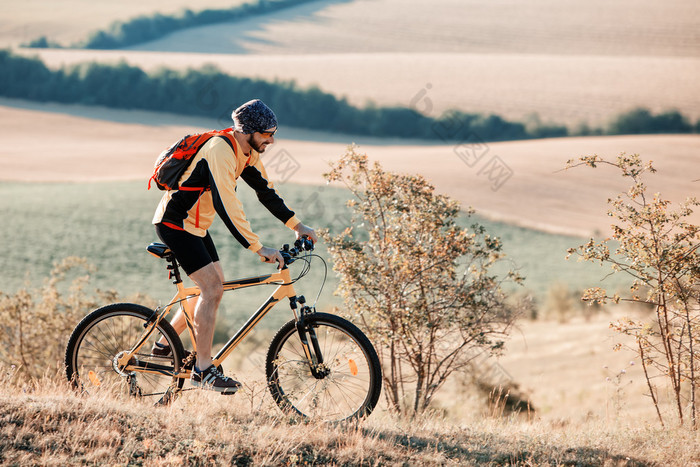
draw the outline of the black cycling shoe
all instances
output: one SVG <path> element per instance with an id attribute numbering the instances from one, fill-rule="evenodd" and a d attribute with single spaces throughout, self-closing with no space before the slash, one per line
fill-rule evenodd
<path id="1" fill-rule="evenodd" d="M 209 390 L 213 390 L 222 394 L 233 394 L 241 387 L 241 383 L 230 378 L 224 375 L 213 365 L 200 372 L 196 367 L 195 367 L 191 374 L 191 382 L 194 386 Z"/>
<path id="2" fill-rule="evenodd" d="M 159 342 L 155 342 L 152 347 L 151 352 L 152 355 L 160 357 L 165 357 L 169 356 L 172 352 L 170 346 L 166 344 L 162 344 Z"/>
<path id="3" fill-rule="evenodd" d="M 158 343 L 160 342 L 155 342 L 151 350 L 151 355 L 158 357 L 167 357 L 171 355 L 172 351 L 169 345 Z M 191 352 L 185 349 L 185 354 L 183 358 L 183 362 L 186 361 L 191 354 Z"/>

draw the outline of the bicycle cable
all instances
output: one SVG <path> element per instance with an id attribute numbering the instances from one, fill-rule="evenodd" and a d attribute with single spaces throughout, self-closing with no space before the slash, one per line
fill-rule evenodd
<path id="1" fill-rule="evenodd" d="M 315 306 L 321 295 L 323 289 L 327 280 L 328 272 L 328 268 L 325 259 L 318 255 L 315 254 L 311 256 L 315 256 L 320 259 L 324 266 L 324 277 L 316 297 L 313 304 L 313 308 L 315 308 Z"/>
<path id="2" fill-rule="evenodd" d="M 315 308 L 327 280 L 328 273 L 328 269 L 327 264 L 324 258 L 316 254 L 308 253 L 302 258 L 305 262 L 304 271 L 304 275 L 306 275 L 310 269 L 310 264 L 311 262 L 310 257 L 316 257 L 320 259 L 324 266 L 324 276 L 318 293 L 315 298 L 311 308 Z"/>
<path id="3" fill-rule="evenodd" d="M 299 273 L 296 278 L 292 279 L 289 283 L 290 285 L 295 283 L 308 274 L 311 268 L 311 257 L 316 257 L 320 259 L 324 266 L 324 277 L 318 292 L 311 307 L 311 308 L 315 308 L 316 304 L 320 297 L 323 289 L 327 281 L 328 271 L 328 267 L 326 262 L 324 258 L 317 254 L 306 251 L 304 255 L 296 257 L 294 261 L 303 261 L 304 265 Z"/>

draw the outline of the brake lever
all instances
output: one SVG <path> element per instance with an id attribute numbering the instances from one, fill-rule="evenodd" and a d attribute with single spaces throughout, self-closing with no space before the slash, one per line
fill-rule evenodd
<path id="1" fill-rule="evenodd" d="M 307 237 L 309 236 L 304 235 L 295 241 L 295 247 L 300 251 L 298 252 L 305 251 L 311 251 L 314 249 L 314 245 L 312 241 Z"/>
<path id="2" fill-rule="evenodd" d="M 285 251 L 283 250 L 279 252 L 283 258 L 285 265 L 288 265 L 294 262 L 296 260 L 292 256 L 289 251 Z"/>

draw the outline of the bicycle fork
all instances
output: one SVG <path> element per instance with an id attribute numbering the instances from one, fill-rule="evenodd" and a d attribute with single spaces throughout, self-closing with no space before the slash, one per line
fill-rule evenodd
<path id="1" fill-rule="evenodd" d="M 290 297 L 290 305 L 293 311 L 295 318 L 295 326 L 301 342 L 303 350 L 307 358 L 312 375 L 317 379 L 322 379 L 329 375 L 329 370 L 324 363 L 323 357 L 314 327 L 306 324 L 306 318 L 309 314 L 314 312 L 311 307 L 305 306 L 305 298 L 302 296 L 296 297 Z M 302 305 L 299 316 L 297 314 L 297 303 Z"/>

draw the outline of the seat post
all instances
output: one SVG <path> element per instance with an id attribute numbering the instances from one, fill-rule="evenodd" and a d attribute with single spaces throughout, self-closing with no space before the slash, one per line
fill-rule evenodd
<path id="1" fill-rule="evenodd" d="M 176 259 L 172 252 L 167 255 L 165 259 L 167 260 L 168 264 L 167 268 L 170 272 L 169 273 L 169 279 L 175 279 L 172 284 L 178 284 L 182 283 L 182 279 Z"/>

